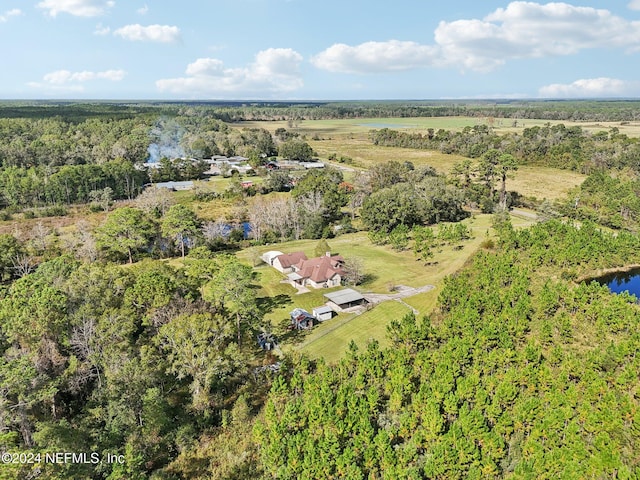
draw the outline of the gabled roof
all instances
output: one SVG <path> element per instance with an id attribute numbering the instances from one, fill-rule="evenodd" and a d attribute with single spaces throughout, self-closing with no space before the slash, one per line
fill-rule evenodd
<path id="1" fill-rule="evenodd" d="M 299 262 L 303 260 L 308 260 L 304 252 L 294 252 L 292 253 L 279 255 L 276 257 L 279 261 L 282 268 L 288 268 L 299 263 Z"/>
<path id="2" fill-rule="evenodd" d="M 337 255 L 335 256 L 325 256 L 314 258 L 307 260 L 303 260 L 296 265 L 297 272 L 302 278 L 309 279 L 316 283 L 321 283 L 329 280 L 338 274 L 343 275 L 344 273 L 342 266 L 344 260 L 342 256 Z"/>
<path id="3" fill-rule="evenodd" d="M 296 308 L 290 312 L 290 317 L 293 319 L 300 320 L 306 318 L 313 318 L 313 315 L 301 308 Z"/>

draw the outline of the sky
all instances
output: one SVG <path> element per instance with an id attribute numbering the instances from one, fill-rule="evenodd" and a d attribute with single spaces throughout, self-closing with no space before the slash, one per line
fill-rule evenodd
<path id="1" fill-rule="evenodd" d="M 225 100 L 308 100 L 576 98 L 640 98 L 640 0 L 591 1 L 585 0 L 554 3 L 456 0 L 437 2 L 416 0 L 122 0 L 0 0 L 0 99 Z"/>

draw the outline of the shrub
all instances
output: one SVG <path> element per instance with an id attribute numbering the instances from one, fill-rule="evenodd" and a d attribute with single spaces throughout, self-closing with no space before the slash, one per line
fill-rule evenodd
<path id="1" fill-rule="evenodd" d="M 488 250 L 491 250 L 495 248 L 495 244 L 494 240 L 490 238 L 486 238 L 480 243 L 481 248 Z"/>

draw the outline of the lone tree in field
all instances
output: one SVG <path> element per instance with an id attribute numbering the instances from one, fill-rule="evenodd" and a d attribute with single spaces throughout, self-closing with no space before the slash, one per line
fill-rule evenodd
<path id="1" fill-rule="evenodd" d="M 418 259 L 427 262 L 429 258 L 433 257 L 432 247 L 434 246 L 435 236 L 431 228 L 424 226 L 414 226 L 413 230 L 412 230 L 414 242 L 413 249 L 414 253 Z"/>
<path id="2" fill-rule="evenodd" d="M 331 252 L 331 248 L 326 240 L 327 239 L 322 238 L 318 243 L 315 248 L 314 252 L 316 257 L 320 257 L 325 255 L 328 253 L 326 252 Z"/>

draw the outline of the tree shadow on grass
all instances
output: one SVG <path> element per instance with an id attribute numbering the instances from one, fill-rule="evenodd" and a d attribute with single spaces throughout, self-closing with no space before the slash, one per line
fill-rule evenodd
<path id="1" fill-rule="evenodd" d="M 371 284 L 380 278 L 376 275 L 369 273 L 368 273 L 363 276 L 361 282 L 357 285 L 361 287 L 365 287 Z"/>
<path id="2" fill-rule="evenodd" d="M 291 319 L 285 318 L 276 324 L 276 330 L 278 338 L 280 345 L 285 343 L 294 345 L 302 342 L 306 337 L 313 329 L 309 330 L 300 330 L 292 328 Z"/>
<path id="3" fill-rule="evenodd" d="M 289 295 L 284 294 L 280 294 L 273 297 L 264 297 L 256 298 L 256 303 L 260 311 L 265 315 L 277 309 L 281 308 L 285 306 L 293 303 L 293 301 Z"/>

